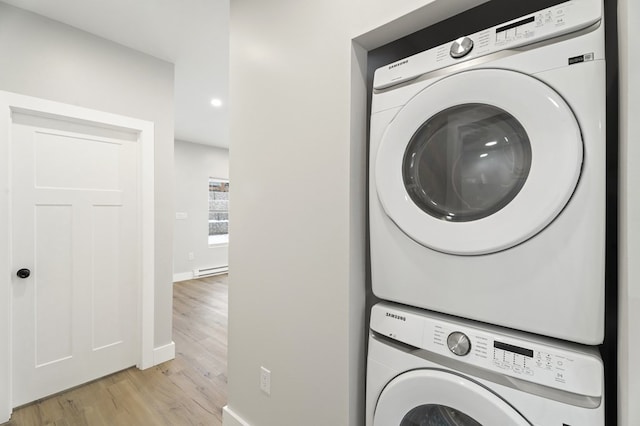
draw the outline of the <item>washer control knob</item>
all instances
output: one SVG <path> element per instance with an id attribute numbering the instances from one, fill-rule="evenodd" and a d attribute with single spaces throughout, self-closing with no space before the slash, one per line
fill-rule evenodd
<path id="1" fill-rule="evenodd" d="M 461 58 L 470 53 L 473 48 L 474 44 L 472 39 L 466 36 L 457 39 L 452 44 L 450 49 L 450 53 L 451 57 L 456 58 Z"/>
<path id="2" fill-rule="evenodd" d="M 470 352 L 471 348 L 471 343 L 468 337 L 464 333 L 460 332 L 452 332 L 447 339 L 447 345 L 451 352 L 458 356 L 465 356 Z"/>

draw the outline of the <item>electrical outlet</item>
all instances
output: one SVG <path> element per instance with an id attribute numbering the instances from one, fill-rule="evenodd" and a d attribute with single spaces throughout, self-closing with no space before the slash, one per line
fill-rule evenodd
<path id="1" fill-rule="evenodd" d="M 260 388 L 266 395 L 270 395 L 271 371 L 265 368 L 266 367 L 261 367 L 260 370 Z"/>
<path id="2" fill-rule="evenodd" d="M 193 252 L 189 252 L 188 255 L 188 260 L 194 260 L 194 254 Z"/>

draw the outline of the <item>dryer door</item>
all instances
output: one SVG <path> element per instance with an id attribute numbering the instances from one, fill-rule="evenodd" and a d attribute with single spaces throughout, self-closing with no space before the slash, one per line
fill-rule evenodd
<path id="1" fill-rule="evenodd" d="M 478 255 L 500 251 L 519 244 L 544 229 L 562 210 L 575 190 L 583 162 L 583 148 L 580 127 L 571 109 L 556 91 L 533 77 L 517 72 L 498 69 L 478 69 L 455 74 L 438 81 L 422 90 L 405 105 L 386 129 L 374 161 L 377 194 L 386 214 L 408 236 L 424 246 L 447 253 L 463 255 Z"/>
<path id="2" fill-rule="evenodd" d="M 374 414 L 373 426 L 407 426 L 430 425 L 453 426 L 481 426 L 496 425 L 527 426 L 531 425 L 517 410 L 486 388 L 457 374 L 434 369 L 422 369 L 405 373 L 397 377 L 386 386 L 378 400 Z"/>

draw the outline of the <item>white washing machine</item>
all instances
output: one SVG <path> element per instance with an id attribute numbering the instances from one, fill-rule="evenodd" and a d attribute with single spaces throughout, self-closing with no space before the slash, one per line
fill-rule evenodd
<path id="1" fill-rule="evenodd" d="M 601 359 L 593 348 L 484 325 L 471 321 L 455 320 L 447 316 L 381 302 L 372 309 L 367 370 L 366 426 L 498 426 L 604 426 L 603 366 Z"/>
<path id="2" fill-rule="evenodd" d="M 604 35 L 601 0 L 569 1 L 462 38 L 378 69 L 374 77 L 370 140 L 370 231 L 372 286 L 375 296 L 387 300 L 585 344 L 600 344 L 604 339 L 605 177 L 605 80 Z"/>

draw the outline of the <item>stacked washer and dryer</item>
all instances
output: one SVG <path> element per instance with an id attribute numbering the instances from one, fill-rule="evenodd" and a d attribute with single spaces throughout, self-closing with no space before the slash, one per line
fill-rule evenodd
<path id="1" fill-rule="evenodd" d="M 605 166 L 605 78 L 603 6 L 600 0 L 571 0 L 473 34 L 378 69 L 374 76 L 370 140 L 370 237 L 373 293 L 382 300 L 371 311 L 367 369 L 366 426 L 481 425 L 600 426 L 604 424 L 604 367 L 596 347 L 604 338 Z"/>

